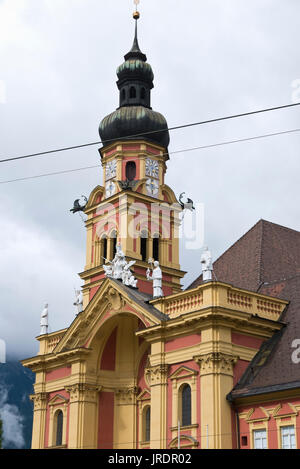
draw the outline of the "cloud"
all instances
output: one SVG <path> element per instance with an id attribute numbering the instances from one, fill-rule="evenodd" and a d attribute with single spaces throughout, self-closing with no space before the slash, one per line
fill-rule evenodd
<path id="1" fill-rule="evenodd" d="M 0 211 L 0 253 L 1 301 L 8 306 L 1 309 L 0 316 L 1 331 L 2 337 L 6 342 L 8 355 L 17 355 L 24 359 L 23 353 L 31 355 L 37 353 L 37 343 L 33 339 L 40 333 L 40 315 L 45 302 L 49 302 L 49 323 L 52 331 L 66 326 L 74 317 L 73 307 L 74 287 L 79 284 L 75 274 L 77 267 L 72 247 L 62 244 L 54 239 L 44 230 L 30 223 L 20 222 L 12 217 L 4 219 Z"/>
<path id="2" fill-rule="evenodd" d="M 0 386 L 0 417 L 3 423 L 3 448 L 8 448 L 6 447 L 20 449 L 24 447 L 25 443 L 23 433 L 24 428 L 23 423 L 23 418 L 20 413 L 17 407 L 13 405 L 7 403 L 8 395 L 8 390 L 1 385 Z"/>
<path id="3" fill-rule="evenodd" d="M 100 2 L 96 0 L 7 0 L 0 2 L 0 80 L 5 81 L 6 103 L 0 105 L 1 133 L 0 158 L 99 140 L 98 127 L 100 120 L 119 105 L 115 71 L 132 45 L 134 25 L 131 17 L 132 1 Z M 247 4 L 238 0 L 189 1 L 187 9 L 186 2 L 153 0 L 140 3 L 139 42 L 155 72 L 155 87 L 152 93 L 152 107 L 166 116 L 170 126 L 238 113 L 291 102 L 293 93 L 292 82 L 300 78 L 299 59 L 300 32 L 299 27 L 300 3 L 296 1 L 254 0 Z M 79 218 L 68 213 L 73 201 L 82 194 L 88 196 L 95 186 L 102 183 L 102 172 L 98 169 L 17 183 L 0 185 L 0 256 L 1 294 L 0 337 L 7 340 L 8 351 L 24 355 L 36 353 L 35 335 L 39 334 L 39 317 L 44 301 L 49 301 L 50 324 L 53 330 L 67 326 L 73 318 L 73 285 L 81 285 L 76 273 L 83 270 L 85 262 L 85 229 Z M 187 196 L 205 205 L 205 244 L 210 246 L 214 259 L 262 217 L 275 222 L 300 230 L 299 170 L 299 135 L 296 134 L 178 155 L 170 155 L 165 181 L 178 194 L 185 191 Z M 170 151 L 299 127 L 299 108 L 172 132 Z M 96 147 L 2 164 L 0 181 L 15 178 L 99 164 L 99 155 Z M 181 268 L 188 271 L 185 281 L 186 287 L 200 272 L 200 252 L 189 250 L 181 242 Z"/>

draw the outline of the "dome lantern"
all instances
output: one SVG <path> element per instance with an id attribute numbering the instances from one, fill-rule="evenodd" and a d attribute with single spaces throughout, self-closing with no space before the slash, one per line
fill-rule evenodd
<path id="1" fill-rule="evenodd" d="M 119 108 L 111 114 L 105 117 L 102 121 L 99 128 L 99 133 L 102 141 L 128 138 L 138 134 L 140 138 L 147 139 L 167 148 L 169 144 L 169 135 L 167 123 L 163 115 L 152 110 L 151 105 L 151 91 L 153 87 L 154 74 L 145 54 L 141 52 L 138 41 L 137 24 L 140 15 L 137 10 L 133 16 L 135 20 L 135 32 L 133 44 L 131 50 L 124 56 L 125 62 L 118 67 L 117 72 L 118 79 L 117 84 L 120 93 L 119 100 Z"/>

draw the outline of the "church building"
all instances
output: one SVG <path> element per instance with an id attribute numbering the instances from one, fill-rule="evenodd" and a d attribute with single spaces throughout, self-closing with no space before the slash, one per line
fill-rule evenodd
<path id="1" fill-rule="evenodd" d="M 154 77 L 152 69 L 138 44 L 137 25 L 139 14 L 136 10 L 134 43 L 118 70 L 119 108 L 103 119 L 99 128 L 102 146 L 99 151 L 103 168 L 103 183 L 93 189 L 83 210 L 86 215 L 86 263 L 82 273 L 82 307 L 67 329 L 48 334 L 46 322 L 40 335 L 38 355 L 21 362 L 35 373 L 32 448 L 105 449 L 205 449 L 300 448 L 300 232 L 261 220 L 219 258 L 213 265 L 213 276 L 195 272 L 196 280 L 184 291 L 180 283 L 185 274 L 180 265 L 178 233 L 183 211 L 173 190 L 165 182 L 168 159 L 169 132 L 165 117 L 151 108 L 151 95 Z"/>

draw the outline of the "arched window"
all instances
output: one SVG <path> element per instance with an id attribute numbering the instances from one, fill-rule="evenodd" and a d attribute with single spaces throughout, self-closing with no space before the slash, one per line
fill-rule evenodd
<path id="1" fill-rule="evenodd" d="M 102 257 L 100 261 L 100 263 L 101 265 L 105 263 L 105 259 L 107 258 L 107 245 L 108 247 L 107 237 L 105 236 L 103 236 L 102 241 L 103 245 L 102 243 Z"/>
<path id="2" fill-rule="evenodd" d="M 151 416 L 151 410 L 150 406 L 147 406 L 144 410 L 144 441 L 146 442 L 150 441 L 150 434 Z"/>
<path id="3" fill-rule="evenodd" d="M 142 87 L 140 93 L 140 95 L 141 99 L 145 99 L 146 95 L 146 92 L 144 87 Z"/>
<path id="4" fill-rule="evenodd" d="M 117 251 L 117 232 L 114 230 L 112 233 L 111 237 L 112 239 L 112 259 L 114 258 Z"/>
<path id="5" fill-rule="evenodd" d="M 126 165 L 126 176 L 127 180 L 132 181 L 135 179 L 136 175 L 136 163 L 133 161 L 128 161 Z"/>
<path id="6" fill-rule="evenodd" d="M 62 446 L 63 430 L 63 412 L 60 410 L 56 413 L 55 418 L 55 424 L 56 432 L 55 445 L 58 446 Z"/>
<path id="7" fill-rule="evenodd" d="M 121 95 L 122 97 L 122 101 L 125 101 L 126 97 L 126 91 L 127 90 L 123 89 Z"/>
<path id="8" fill-rule="evenodd" d="M 133 85 L 132 87 L 130 87 L 129 97 L 132 99 L 136 98 L 136 89 Z"/>
<path id="9" fill-rule="evenodd" d="M 148 234 L 146 230 L 144 230 L 141 232 L 140 245 L 140 254 L 142 258 L 142 261 L 147 261 L 148 255 Z"/>
<path id="10" fill-rule="evenodd" d="M 159 236 L 157 235 L 155 235 L 153 239 L 153 256 L 154 260 L 159 261 Z"/>
<path id="11" fill-rule="evenodd" d="M 181 397 L 181 422 L 182 426 L 187 426 L 191 425 L 191 389 L 189 385 L 188 384 L 184 384 L 181 389 L 180 395 Z"/>

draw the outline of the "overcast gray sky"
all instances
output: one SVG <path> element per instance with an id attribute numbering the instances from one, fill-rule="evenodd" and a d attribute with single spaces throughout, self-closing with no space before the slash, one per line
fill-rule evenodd
<path id="1" fill-rule="evenodd" d="M 0 0 L 0 89 L 0 159 L 66 146 L 97 141 L 99 121 L 119 105 L 115 71 L 132 45 L 134 23 L 131 16 L 134 6 L 131 0 Z M 140 0 L 139 45 L 147 55 L 155 75 L 155 87 L 152 93 L 152 107 L 165 115 L 170 126 L 291 103 L 294 81 L 299 79 L 300 5 L 299 0 L 211 0 L 207 2 L 200 0 Z M 102 183 L 101 168 L 26 181 L 0 185 L 0 271 L 1 279 L 0 338 L 6 339 L 8 352 L 22 358 L 34 355 L 37 351 L 40 315 L 44 302 L 49 302 L 50 323 L 52 331 L 68 326 L 74 317 L 74 287 L 82 285 L 77 273 L 83 270 L 85 262 L 85 229 L 80 217 L 71 215 L 69 211 L 75 198 L 83 194 L 88 195 L 95 186 Z M 261 218 L 300 230 L 299 155 L 300 134 L 282 136 L 170 156 L 166 181 L 177 194 L 184 191 L 195 201 L 205 205 L 205 244 L 209 245 L 215 259 Z M 242 119 L 171 132 L 170 152 L 186 148 L 292 129 L 299 127 L 300 108 L 295 108 Z M 0 164 L 0 181 L 99 164 L 97 146 L 23 161 Z M 185 287 L 199 274 L 201 249 L 188 251 L 182 242 L 181 267 L 188 272 L 184 283 Z"/>

